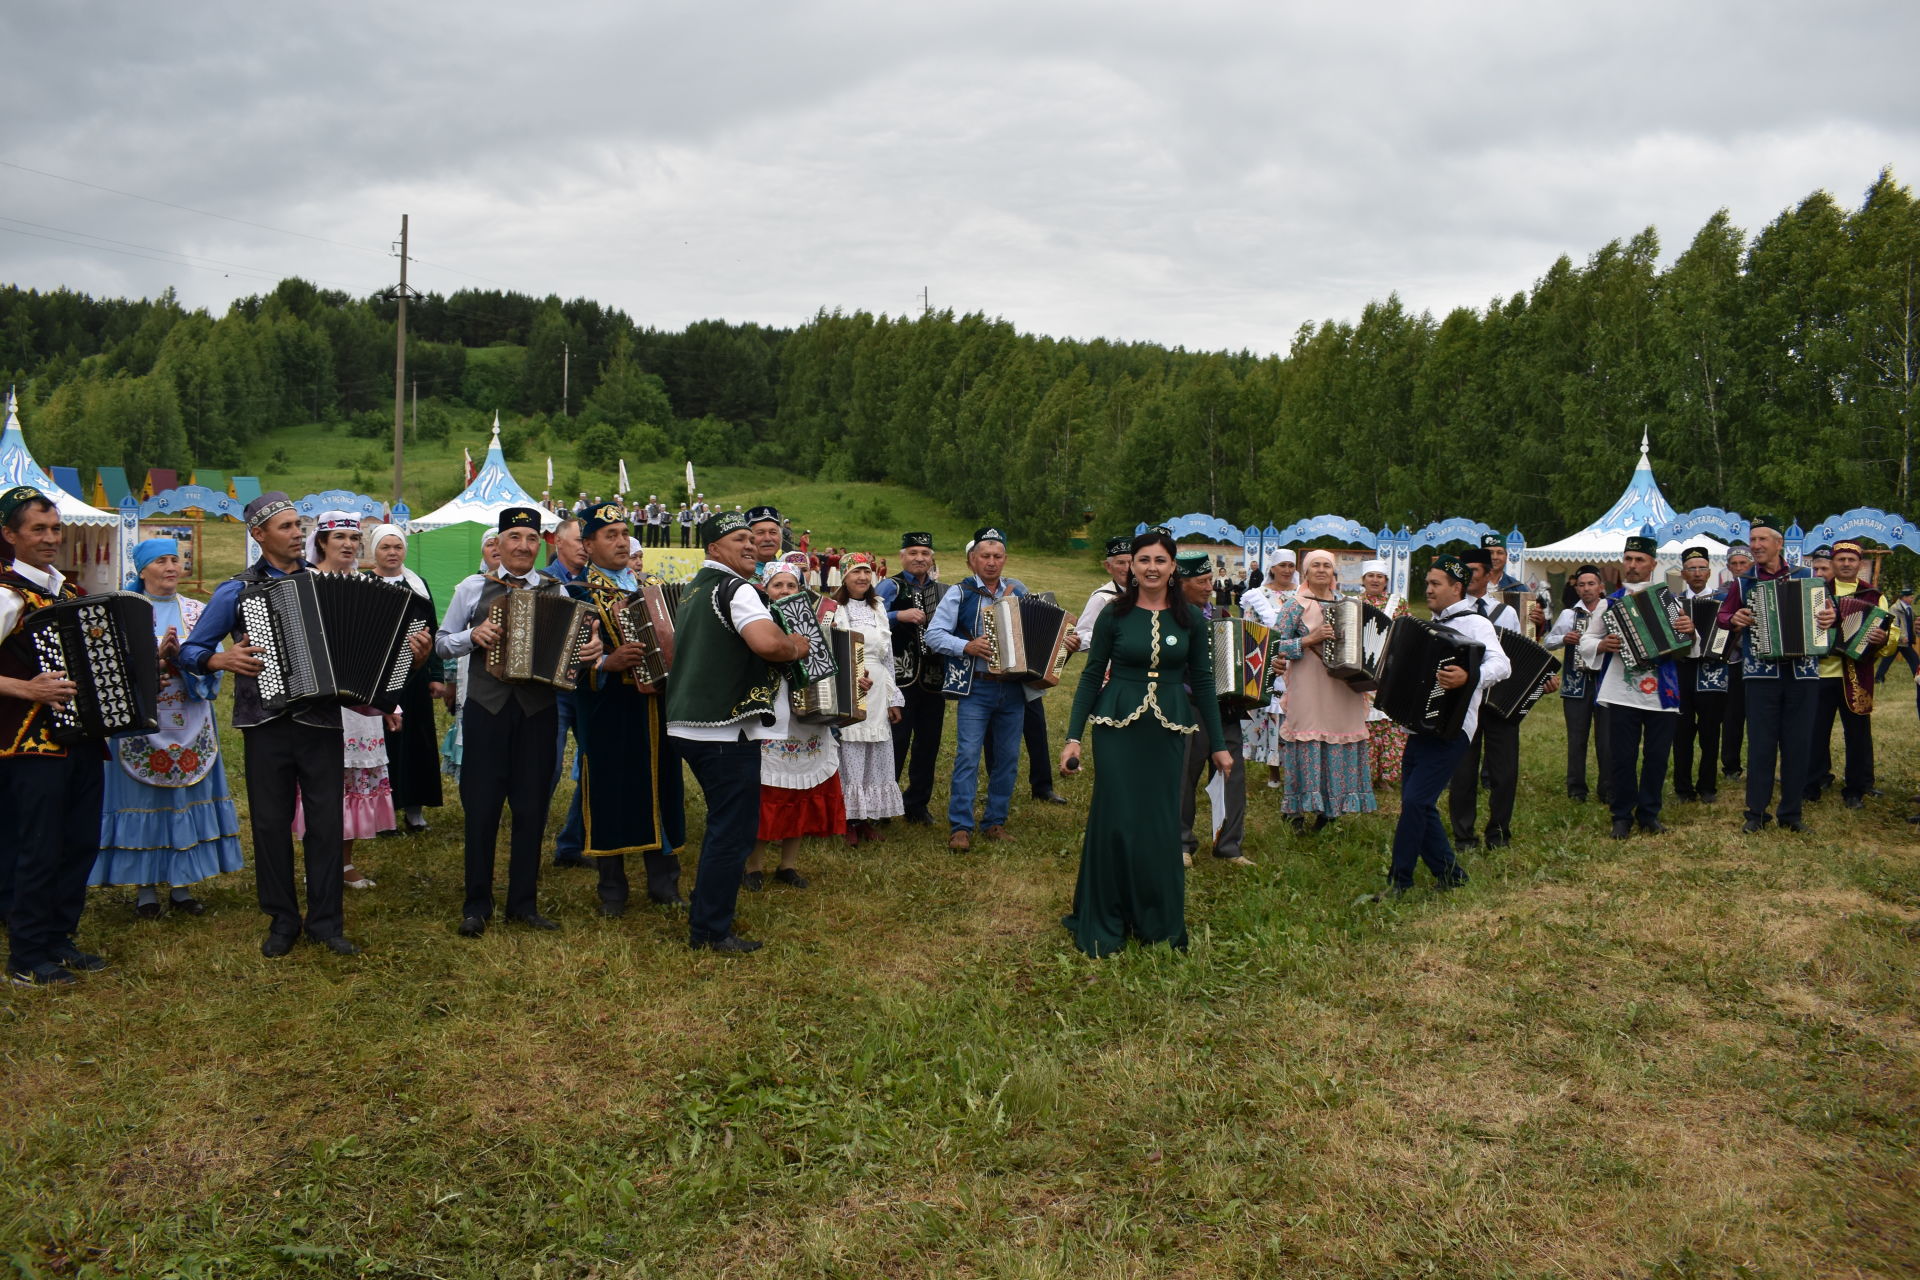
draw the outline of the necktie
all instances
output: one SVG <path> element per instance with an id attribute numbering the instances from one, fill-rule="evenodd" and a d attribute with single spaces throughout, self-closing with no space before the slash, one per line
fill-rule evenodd
<path id="1" fill-rule="evenodd" d="M 1484 617 L 1488 616 L 1488 609 L 1484 597 L 1476 601 L 1476 609 L 1479 614 Z"/>

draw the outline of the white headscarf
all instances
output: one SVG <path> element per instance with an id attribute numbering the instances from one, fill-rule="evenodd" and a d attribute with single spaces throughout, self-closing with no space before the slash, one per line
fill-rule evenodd
<path id="1" fill-rule="evenodd" d="M 375 527 L 367 537 L 365 545 L 370 556 L 377 551 L 381 541 L 388 536 L 399 538 L 405 549 L 408 541 L 406 534 L 395 524 L 385 523 Z M 431 599 L 431 594 L 425 582 L 418 574 L 405 564 L 403 559 L 399 579 L 404 581 L 419 597 Z M 380 577 L 377 565 L 373 571 Z M 382 577 L 387 581 L 396 581 Z"/>
<path id="2" fill-rule="evenodd" d="M 1360 572 L 1363 577 L 1367 574 L 1374 573 L 1391 576 L 1388 562 L 1383 559 L 1371 559 L 1363 562 Z"/>
<path id="3" fill-rule="evenodd" d="M 360 529 L 359 517 L 350 512 L 337 510 L 319 513 L 314 527 L 307 535 L 305 546 L 305 558 L 311 564 L 319 564 L 318 535 L 322 532 L 340 529 Z"/>
<path id="4" fill-rule="evenodd" d="M 487 574 L 489 570 L 484 558 L 484 548 L 490 543 L 499 541 L 500 533 L 498 529 L 492 529 L 483 534 L 482 543 L 483 555 L 476 572 Z"/>

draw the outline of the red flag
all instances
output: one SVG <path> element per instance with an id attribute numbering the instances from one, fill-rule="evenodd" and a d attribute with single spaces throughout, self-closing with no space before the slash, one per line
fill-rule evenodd
<path id="1" fill-rule="evenodd" d="M 471 457 L 470 448 L 463 449 L 464 459 L 464 472 L 463 487 L 472 483 L 476 476 L 477 472 Z"/>

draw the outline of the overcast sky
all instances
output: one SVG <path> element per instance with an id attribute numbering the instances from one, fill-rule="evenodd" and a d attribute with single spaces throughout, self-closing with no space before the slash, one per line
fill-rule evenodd
<path id="1" fill-rule="evenodd" d="M 1750 233 L 1819 187 L 1852 207 L 1883 164 L 1908 184 L 1920 176 L 1920 95 L 1911 72 L 1920 7 L 1909 3 L 1273 3 L 767 3 L 445 4 L 101 3 L 18 0 L 0 12 L 0 281 L 110 295 L 178 294 L 212 310 L 293 273 L 363 295 L 398 278 L 385 248 L 411 214 L 416 287 L 443 292 L 471 286 L 590 296 L 661 328 L 709 316 L 793 326 L 821 307 L 908 313 L 921 304 L 1000 315 L 1031 332 L 1278 351 L 1302 323 L 1349 317 L 1390 292 L 1436 314 L 1526 289 L 1562 252 L 1578 259 L 1653 224 L 1669 259 L 1720 206 Z"/>

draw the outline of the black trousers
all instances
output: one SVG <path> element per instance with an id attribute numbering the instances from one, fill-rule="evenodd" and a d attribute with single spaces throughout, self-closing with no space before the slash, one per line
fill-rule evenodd
<path id="1" fill-rule="evenodd" d="M 1717 793 L 1719 777 L 1720 740 L 1726 716 L 1727 693 L 1721 692 L 1699 692 L 1694 689 L 1692 673 L 1682 669 L 1679 720 L 1673 741 L 1674 761 L 1674 784 L 1676 795 L 1686 799 Z M 1696 740 L 1699 747 L 1699 763 L 1697 776 L 1693 764 Z"/>
<path id="2" fill-rule="evenodd" d="M 1819 680 L 1820 692 L 1814 717 L 1806 792 L 1807 799 L 1814 800 L 1834 781 L 1831 739 L 1836 717 L 1841 721 L 1844 747 L 1843 796 L 1848 799 L 1863 798 L 1873 788 L 1875 771 L 1871 718 L 1854 712 L 1846 705 L 1843 678 L 1833 677 Z"/>
<path id="3" fill-rule="evenodd" d="M 1737 660 L 1729 664 L 1729 687 L 1725 697 L 1720 749 L 1721 771 L 1725 776 L 1741 772 L 1742 748 L 1746 733 L 1745 691 L 1742 664 Z"/>
<path id="4" fill-rule="evenodd" d="M 303 846 L 307 895 L 306 933 L 317 940 L 341 935 L 344 923 L 342 870 L 344 743 L 340 729 L 309 726 L 284 716 L 241 731 L 245 747 L 246 781 L 260 907 L 270 918 L 270 932 L 291 938 L 303 929 L 295 877 L 292 827 L 297 786 L 305 823 Z"/>
<path id="5" fill-rule="evenodd" d="M 680 860 L 676 854 L 659 851 L 642 853 L 650 901 L 669 903 L 679 900 Z M 593 859 L 598 869 L 598 900 L 611 907 L 625 906 L 631 893 L 627 867 L 627 854 L 597 856 Z"/>
<path id="6" fill-rule="evenodd" d="M 1483 769 L 1488 783 L 1488 814 L 1486 831 L 1489 838 L 1509 838 L 1518 782 L 1520 721 L 1500 718 L 1483 711 L 1476 732 L 1456 767 L 1449 793 L 1449 813 L 1455 842 L 1468 842 L 1476 839 L 1478 794 Z"/>
<path id="7" fill-rule="evenodd" d="M 10 844 L 11 874 L 5 917 L 10 949 L 9 968 L 23 969 L 54 960 L 53 950 L 72 941 L 84 909 L 87 883 L 99 850 L 104 764 L 96 746 L 85 744 L 71 749 L 65 757 L 11 757 L 0 762 L 0 810 L 9 818 L 4 837 Z"/>
<path id="8" fill-rule="evenodd" d="M 465 898 L 462 915 L 489 919 L 493 913 L 496 852 L 503 803 L 512 807 L 505 914 L 511 918 L 535 913 L 544 832 L 548 817 L 558 735 L 558 710 L 552 705 L 529 715 L 515 697 L 510 697 L 500 713 L 491 713 L 470 697 L 464 709 L 460 790 L 465 813 Z"/>
<path id="9" fill-rule="evenodd" d="M 1677 711 L 1616 705 L 1607 706 L 1610 739 L 1611 813 L 1614 821 L 1636 821 L 1648 827 L 1659 818 L 1668 768 L 1680 716 Z"/>
<path id="10" fill-rule="evenodd" d="M 1247 773 L 1244 762 L 1244 722 L 1238 715 L 1222 712 L 1223 740 L 1236 765 L 1223 784 L 1225 813 L 1218 833 L 1212 840 L 1214 858 L 1228 859 L 1241 856 L 1245 825 Z M 1215 770 L 1204 732 L 1189 735 L 1181 794 L 1182 848 L 1185 853 L 1197 852 L 1200 841 L 1194 829 L 1198 813 L 1198 793 L 1203 775 L 1210 784 Z"/>
<path id="11" fill-rule="evenodd" d="M 1814 717 L 1819 699 L 1819 681 L 1793 679 L 1784 675 L 1773 678 L 1745 681 L 1746 728 L 1749 745 L 1746 781 L 1746 817 L 1763 820 L 1775 815 L 1782 823 L 1800 821 L 1807 780 Z M 1769 816 L 1777 762 L 1780 789 L 1777 813 Z"/>
<path id="12" fill-rule="evenodd" d="M 688 915 L 691 944 L 719 941 L 732 933 L 745 862 L 755 843 L 759 810 L 760 743 L 747 740 L 720 742 L 678 739 L 675 745 L 702 790 L 707 804 L 707 817 Z"/>
<path id="13" fill-rule="evenodd" d="M 1032 794 L 1039 795 L 1052 791 L 1054 761 L 1049 748 L 1047 723 L 1043 698 L 1030 698 L 1025 703 L 1022 736 L 1023 747 L 1028 759 L 1029 782 Z M 983 762 L 984 769 L 991 775 L 994 762 L 994 741 L 990 734 L 986 740 Z"/>
<path id="14" fill-rule="evenodd" d="M 1595 751 L 1595 783 L 1601 803 L 1607 803 L 1610 796 L 1608 767 L 1609 753 L 1609 737 L 1606 717 L 1593 694 L 1582 698 L 1565 698 L 1561 701 L 1567 736 L 1566 790 L 1569 797 L 1584 801 L 1589 795 L 1586 773 L 1590 737 Z"/>
<path id="15" fill-rule="evenodd" d="M 680 547 L 685 550 L 691 546 L 692 525 L 688 524 L 682 524 L 680 528 Z"/>
<path id="16" fill-rule="evenodd" d="M 900 721 L 892 726 L 896 778 L 904 767 L 908 779 L 902 793 L 905 807 L 909 813 L 930 807 L 936 766 L 943 733 L 948 701 L 937 689 L 915 687 L 903 691 L 904 704 Z"/>

